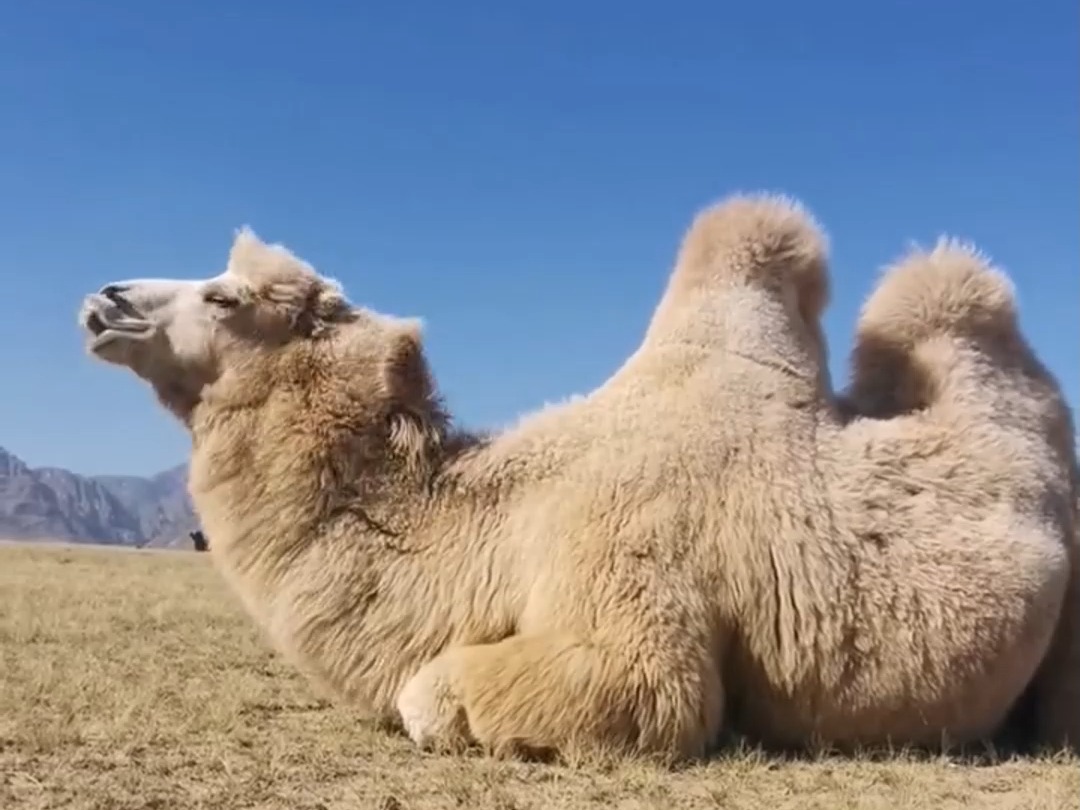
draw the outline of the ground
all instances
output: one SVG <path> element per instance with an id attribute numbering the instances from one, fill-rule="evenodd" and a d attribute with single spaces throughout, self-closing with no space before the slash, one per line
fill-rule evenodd
<path id="1" fill-rule="evenodd" d="M 455 758 L 418 753 L 404 737 L 368 726 L 348 711 L 320 701 L 268 647 L 214 572 L 207 554 L 0 543 L 0 808 L 42 809 L 249 808 L 413 810 L 460 807 L 475 810 L 678 807 L 748 809 L 936 808 L 1080 808 L 1080 762 L 1073 758 L 959 760 L 898 755 L 881 761 L 820 757 L 784 762 L 755 752 L 729 753 L 708 764 L 669 772 L 644 763 L 547 765 L 501 762 L 479 756 Z"/>

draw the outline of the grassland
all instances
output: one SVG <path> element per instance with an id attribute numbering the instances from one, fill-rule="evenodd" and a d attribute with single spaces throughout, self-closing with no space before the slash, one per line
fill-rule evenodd
<path id="1" fill-rule="evenodd" d="M 497 761 L 480 756 L 453 758 L 417 753 L 405 739 L 365 725 L 345 709 L 321 702 L 269 649 L 216 576 L 207 554 L 11 545 L 0 545 L 0 808 L 132 808 L 294 808 L 298 810 L 464 808 L 483 810 L 652 807 L 841 810 L 845 808 L 1037 808 L 1047 810 L 1080 807 L 1080 761 L 1068 758 L 982 762 L 904 757 L 878 761 L 831 758 L 784 762 L 753 753 L 728 754 L 709 764 L 671 772 L 643 764 L 556 766 Z"/>

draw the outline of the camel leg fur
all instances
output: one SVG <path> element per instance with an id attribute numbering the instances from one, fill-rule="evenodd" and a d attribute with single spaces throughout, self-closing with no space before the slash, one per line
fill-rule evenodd
<path id="1" fill-rule="evenodd" d="M 985 259 L 968 246 L 944 240 L 929 252 L 914 251 L 890 271 L 863 310 L 853 354 L 853 380 L 848 396 L 856 411 L 871 418 L 870 424 L 857 422 L 852 432 L 864 434 L 867 455 L 879 457 L 917 448 L 924 457 L 910 468 L 921 475 L 935 476 L 934 456 L 949 454 L 950 475 L 960 480 L 976 468 L 986 482 L 974 504 L 957 498 L 940 526 L 946 534 L 949 517 L 987 508 L 986 497 L 998 500 L 1000 517 L 990 534 L 1012 523 L 1016 547 L 1030 560 L 1042 555 L 1048 582 L 1040 594 L 1045 615 L 1058 617 L 1048 648 L 1042 637 L 1055 622 L 1040 618 L 1030 632 L 1031 650 L 1047 652 L 1008 723 L 998 729 L 1002 741 L 1045 747 L 1077 746 L 1080 741 L 1080 556 L 1077 545 L 1077 479 L 1072 418 L 1055 379 L 1036 358 L 1018 328 L 1010 284 Z M 952 434 L 965 439 L 942 452 Z M 899 438 L 917 433 L 918 440 Z"/>
<path id="2" fill-rule="evenodd" d="M 683 636 L 673 632 L 654 648 L 645 643 L 629 649 L 612 638 L 581 639 L 570 634 L 516 635 L 495 644 L 452 647 L 420 669 L 404 687 L 396 703 L 408 734 L 418 746 L 457 751 L 474 742 L 495 754 L 567 752 L 572 749 L 635 752 L 689 758 L 702 758 L 719 735 L 723 714 L 723 690 L 713 662 Z M 560 696 L 558 703 L 551 700 L 552 693 Z"/>

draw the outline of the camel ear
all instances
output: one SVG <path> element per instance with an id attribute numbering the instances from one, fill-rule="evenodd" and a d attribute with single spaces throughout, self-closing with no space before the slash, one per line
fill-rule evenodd
<path id="1" fill-rule="evenodd" d="M 312 336 L 324 333 L 332 324 L 346 319 L 350 306 L 340 286 L 335 282 L 323 279 L 323 282 L 304 289 L 304 285 L 291 281 L 279 282 L 266 285 L 263 290 L 263 298 L 273 305 L 287 318 L 293 329 Z"/>
<path id="2" fill-rule="evenodd" d="M 423 354 L 422 335 L 422 328 L 419 320 L 404 320 L 398 324 L 390 344 L 390 349 L 384 361 L 383 370 L 384 382 L 387 391 L 395 401 L 405 404 L 426 399 L 430 389 L 430 380 L 426 361 Z"/>
<path id="3" fill-rule="evenodd" d="M 428 365 L 423 353 L 422 326 L 419 320 L 409 320 L 403 322 L 392 340 L 390 350 L 383 364 L 383 383 L 392 403 L 390 418 L 390 443 L 413 465 L 421 465 L 434 447 L 441 442 L 441 409 L 437 402 Z"/>

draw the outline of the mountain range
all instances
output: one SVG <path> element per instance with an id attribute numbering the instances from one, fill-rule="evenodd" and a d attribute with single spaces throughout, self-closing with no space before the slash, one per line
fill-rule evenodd
<path id="1" fill-rule="evenodd" d="M 75 542 L 117 545 L 192 548 L 188 532 L 198 529 L 198 523 L 186 487 L 187 465 L 183 464 L 149 477 L 127 476 L 83 476 L 64 469 L 48 467 L 33 468 L 10 452 L 0 448 L 0 539 Z"/>

